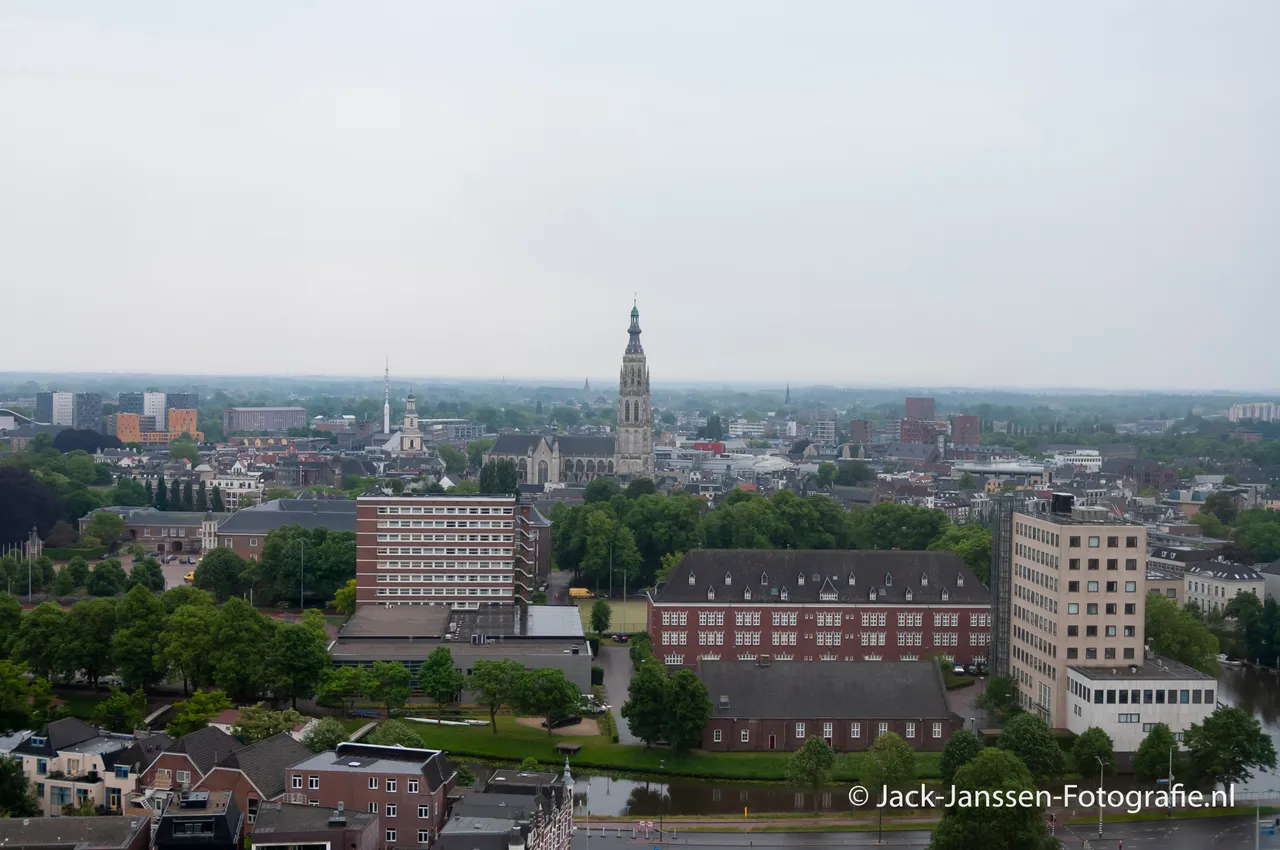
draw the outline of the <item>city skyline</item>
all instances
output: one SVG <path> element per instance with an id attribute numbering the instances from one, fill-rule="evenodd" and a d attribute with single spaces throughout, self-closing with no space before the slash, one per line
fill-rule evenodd
<path id="1" fill-rule="evenodd" d="M 15 314 L 58 321 L 15 323 L 5 358 L 9 369 L 139 371 L 158 359 L 175 372 L 364 374 L 386 350 L 396 371 L 487 378 L 611 373 L 633 293 L 638 296 L 655 383 L 760 381 L 841 385 L 1245 389 L 1275 385 L 1274 369 L 1254 348 L 1280 303 L 1273 281 L 1280 250 L 1265 224 L 1278 218 L 1276 84 L 1269 47 L 1280 33 L 1280 7 L 1255 1 L 1208 13 L 1195 4 L 1141 3 L 1095 9 L 1036 9 L 998 3 L 896 7 L 816 5 L 807 17 L 761 3 L 544 8 L 379 6 L 354 12 L 297 3 L 221 5 L 217 16 L 142 1 L 116 5 L 8 3 L 0 16 L 0 107 L 12 120 L 0 143 L 0 277 L 12 285 Z M 376 350 L 368 366 L 351 362 L 368 339 Z M 140 344 L 104 344 L 135 326 Z"/>

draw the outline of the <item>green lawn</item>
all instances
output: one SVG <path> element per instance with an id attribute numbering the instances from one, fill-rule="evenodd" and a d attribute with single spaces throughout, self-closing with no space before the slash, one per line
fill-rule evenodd
<path id="1" fill-rule="evenodd" d="M 55 691 L 54 697 L 64 703 L 69 715 L 87 721 L 91 720 L 97 704 L 109 696 L 109 692 L 105 687 L 102 691 L 96 694 L 89 691 Z"/>
<path id="2" fill-rule="evenodd" d="M 612 613 L 610 628 L 611 632 L 621 632 L 625 629 L 629 634 L 646 630 L 647 603 L 644 599 L 628 598 L 625 604 L 620 599 L 605 600 L 610 606 Z M 577 600 L 584 631 L 591 632 L 590 614 L 591 608 L 597 600 L 593 599 Z"/>
<path id="3" fill-rule="evenodd" d="M 510 716 L 499 716 L 497 736 L 487 727 L 441 727 L 425 724 L 416 724 L 427 747 L 446 750 L 454 755 L 478 758 L 517 761 L 532 757 L 548 765 L 562 765 L 564 757 L 555 751 L 555 744 L 563 742 L 580 744 L 583 748 L 570 759 L 573 766 L 624 772 L 735 780 L 780 781 L 784 779 L 789 752 L 716 753 L 697 751 L 678 756 L 668 749 L 614 744 L 605 736 L 576 737 L 548 735 L 543 731 L 520 725 Z M 833 777 L 837 781 L 857 780 L 861 774 L 864 758 L 862 754 L 839 755 Z M 917 772 L 923 778 L 936 778 L 939 774 L 940 753 L 923 753 L 917 755 Z"/>

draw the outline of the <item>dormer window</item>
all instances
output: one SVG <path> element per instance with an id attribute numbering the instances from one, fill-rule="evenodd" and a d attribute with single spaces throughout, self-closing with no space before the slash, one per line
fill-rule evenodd
<path id="1" fill-rule="evenodd" d="M 805 578 L 803 574 L 798 575 L 797 584 L 800 586 L 804 586 L 805 582 Z"/>
<path id="2" fill-rule="evenodd" d="M 908 587 L 905 592 L 905 600 L 910 603 L 913 599 L 913 591 Z"/>
<path id="3" fill-rule="evenodd" d="M 724 579 L 724 584 L 729 587 L 732 583 L 731 573 L 726 572 Z"/>
<path id="4" fill-rule="evenodd" d="M 760 578 L 760 582 L 761 586 L 766 586 L 768 583 L 768 578 L 767 573 L 762 573 Z"/>
<path id="5" fill-rule="evenodd" d="M 949 593 L 945 588 L 942 592 L 941 597 L 942 601 L 945 602 L 949 600 Z"/>
<path id="6" fill-rule="evenodd" d="M 884 580 L 885 587 L 892 586 L 892 575 L 887 573 Z"/>
<path id="7" fill-rule="evenodd" d="M 749 587 L 744 590 L 744 600 L 750 600 L 753 596 Z"/>
<path id="8" fill-rule="evenodd" d="M 848 577 L 848 585 L 852 587 L 856 585 L 855 575 L 851 573 Z"/>
<path id="9" fill-rule="evenodd" d="M 688 577 L 688 583 L 691 587 L 696 584 L 695 575 L 691 572 Z"/>
<path id="10" fill-rule="evenodd" d="M 714 587 L 709 587 L 707 591 L 707 600 L 714 600 L 715 596 Z"/>
<path id="11" fill-rule="evenodd" d="M 957 576 L 957 587 L 964 587 L 964 577 L 962 574 Z"/>
<path id="12" fill-rule="evenodd" d="M 927 574 L 922 574 L 921 579 L 921 587 L 928 587 L 928 578 Z"/>
<path id="13" fill-rule="evenodd" d="M 789 596 L 788 590 L 786 588 L 782 588 L 780 594 L 780 599 L 783 601 L 787 601 Z"/>
<path id="14" fill-rule="evenodd" d="M 876 591 L 873 587 L 869 592 L 869 601 L 876 601 L 877 596 Z"/>

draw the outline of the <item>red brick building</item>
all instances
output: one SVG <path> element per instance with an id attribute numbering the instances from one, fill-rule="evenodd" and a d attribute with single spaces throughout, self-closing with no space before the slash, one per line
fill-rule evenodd
<path id="1" fill-rule="evenodd" d="M 317 754 L 292 766 L 288 773 L 288 802 L 335 808 L 340 804 L 351 810 L 377 814 L 382 822 L 382 847 L 425 846 L 435 841 L 445 821 L 448 797 L 456 782 L 456 770 L 439 751 L 343 742 L 336 750 Z"/>
<path id="2" fill-rule="evenodd" d="M 933 421 L 922 421 L 907 419 L 900 423 L 900 442 L 911 444 L 933 444 L 936 440 L 938 432 Z"/>
<path id="3" fill-rule="evenodd" d="M 963 446 L 974 446 L 979 445 L 981 438 L 981 422 L 979 416 L 969 415 L 955 415 L 952 420 L 952 444 Z"/>
<path id="4" fill-rule="evenodd" d="M 357 604 L 446 605 L 455 608 L 478 608 L 482 605 L 512 604 L 518 599 L 527 602 L 538 581 L 549 569 L 551 553 L 550 525 L 529 503 L 517 503 L 513 496 L 449 495 L 359 497 L 357 500 Z"/>
<path id="5" fill-rule="evenodd" d="M 871 424 L 869 420 L 863 419 L 854 419 L 850 421 L 849 438 L 848 442 L 858 444 L 869 444 L 871 441 Z"/>
<path id="6" fill-rule="evenodd" d="M 991 629 L 991 600 L 989 591 L 956 554 L 949 552 L 828 550 L 701 550 L 687 553 L 658 592 L 649 597 L 648 630 L 656 656 L 669 666 L 694 667 L 699 660 L 754 660 L 767 655 L 774 662 L 805 661 L 916 661 L 943 654 L 961 663 L 986 663 Z"/>
<path id="7" fill-rule="evenodd" d="M 906 397 L 905 402 L 905 411 L 904 418 L 908 420 L 931 421 L 935 419 L 935 399 L 931 397 Z"/>
<path id="8" fill-rule="evenodd" d="M 698 673 L 707 687 L 713 705 L 712 716 L 704 730 L 701 747 L 706 750 L 727 751 L 797 750 L 808 737 L 821 737 L 838 752 L 867 750 L 879 735 L 894 731 L 915 750 L 941 751 L 953 731 L 963 727 L 963 720 L 949 712 L 939 666 L 932 662 L 853 662 L 837 665 L 808 662 L 774 664 L 761 661 L 702 661 Z"/>

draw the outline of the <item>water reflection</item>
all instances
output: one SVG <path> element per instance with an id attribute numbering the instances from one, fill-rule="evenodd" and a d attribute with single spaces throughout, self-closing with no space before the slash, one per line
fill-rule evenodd
<path id="1" fill-rule="evenodd" d="M 667 783 L 583 775 L 575 772 L 576 794 L 580 802 L 585 795 L 587 814 L 656 818 L 660 815 L 721 814 L 741 814 L 745 806 L 750 812 L 803 812 L 815 810 L 815 795 L 779 784 L 727 783 L 693 780 L 674 780 Z M 1218 684 L 1219 698 L 1223 703 L 1239 706 L 1257 717 L 1280 751 L 1280 675 L 1251 668 L 1225 668 L 1220 672 Z M 852 808 L 841 788 L 818 793 L 816 804 L 817 811 L 845 811 Z M 1260 774 L 1238 790 L 1261 790 L 1280 789 L 1280 778 L 1272 774 Z M 1127 776 L 1106 777 L 1105 788 L 1121 790 L 1152 787 Z M 1098 780 L 1096 776 L 1075 781 L 1079 786 L 1093 788 Z M 1061 781 L 1044 786 L 1060 791 Z"/>

